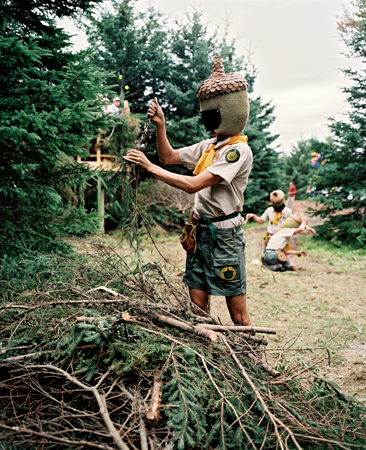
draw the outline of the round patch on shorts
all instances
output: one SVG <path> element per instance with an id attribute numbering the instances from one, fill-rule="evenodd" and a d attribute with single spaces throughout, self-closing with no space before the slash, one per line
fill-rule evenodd
<path id="1" fill-rule="evenodd" d="M 240 152 L 236 149 L 232 149 L 234 150 L 230 150 L 225 156 L 226 161 L 230 163 L 232 163 L 238 161 L 240 157 Z"/>
<path id="2" fill-rule="evenodd" d="M 278 253 L 277 256 L 278 256 L 278 260 L 282 262 L 284 262 L 286 258 L 284 254 L 282 253 Z"/>
<path id="3" fill-rule="evenodd" d="M 234 279 L 236 275 L 236 272 L 234 268 L 229 266 L 230 267 L 224 267 L 221 271 L 221 277 L 223 280 L 230 281 Z"/>

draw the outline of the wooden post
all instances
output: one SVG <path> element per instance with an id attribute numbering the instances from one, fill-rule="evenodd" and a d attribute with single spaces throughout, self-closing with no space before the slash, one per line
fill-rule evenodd
<path id="1" fill-rule="evenodd" d="M 100 228 L 104 233 L 105 229 L 105 222 L 104 218 L 105 210 L 105 189 L 102 189 L 102 186 L 101 175 L 98 176 L 97 185 L 97 199 L 98 211 L 99 213 L 102 217 L 100 225 Z"/>
<path id="2" fill-rule="evenodd" d="M 101 149 L 100 140 L 101 140 L 100 136 L 97 137 L 96 148 L 97 162 L 101 163 Z"/>

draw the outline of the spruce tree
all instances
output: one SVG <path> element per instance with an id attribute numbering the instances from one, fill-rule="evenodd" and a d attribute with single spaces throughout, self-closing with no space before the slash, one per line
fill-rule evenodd
<path id="1" fill-rule="evenodd" d="M 161 13 L 152 7 L 141 13 L 135 11 L 133 0 L 124 0 L 120 1 L 112 0 L 112 11 L 102 10 L 94 14 L 86 27 L 92 60 L 96 65 L 107 70 L 113 74 L 111 80 L 115 85 L 114 92 L 129 101 L 133 113 L 146 113 L 148 101 L 155 96 L 161 97 L 165 89 L 165 84 L 169 70 L 170 63 L 169 54 L 166 50 L 168 46 L 168 38 Z"/>
<path id="2" fill-rule="evenodd" d="M 199 103 L 196 96 L 198 87 L 211 73 L 211 67 L 214 56 L 222 56 L 225 72 L 242 71 L 249 82 L 249 91 L 251 95 L 251 110 L 247 127 L 244 133 L 248 135 L 249 144 L 253 151 L 254 163 L 246 193 L 245 208 L 263 208 L 269 193 L 280 186 L 281 174 L 278 163 L 278 155 L 272 145 L 277 136 L 271 134 L 269 127 L 274 120 L 274 107 L 267 103 L 263 103 L 260 97 L 253 97 L 253 86 L 256 75 L 247 58 L 240 56 L 235 40 L 229 40 L 227 27 L 221 35 L 215 35 L 209 32 L 204 23 L 203 13 L 193 8 L 183 19 L 175 21 L 171 29 L 167 28 L 162 14 L 151 8 L 147 12 L 139 13 L 132 6 L 132 0 L 124 0 L 120 2 L 113 1 L 114 11 L 103 13 L 92 21 L 88 29 L 89 41 L 92 49 L 104 68 L 114 72 L 117 81 L 119 70 L 123 71 L 122 88 L 124 83 L 128 83 L 129 89 L 124 97 L 130 101 L 132 111 L 146 113 L 147 105 L 155 95 L 164 110 L 167 126 L 168 138 L 174 148 L 188 146 L 210 137 L 204 128 L 199 111 Z M 148 149 L 155 151 L 155 136 L 151 135 Z M 168 168 L 188 173 L 184 166 Z M 152 161 L 158 163 L 156 156 Z"/>
<path id="3" fill-rule="evenodd" d="M 101 105 L 98 95 L 103 88 L 107 74 L 91 64 L 86 54 L 75 55 L 67 50 L 70 44 L 68 35 L 56 25 L 55 18 L 65 16 L 73 17 L 90 9 L 98 0 L 84 0 L 51 2 L 44 0 L 28 2 L 26 9 L 22 1 L 1 1 L 0 44 L 0 129 L 2 144 L 0 156 L 0 252 L 22 252 L 24 248 L 50 250 L 55 248 L 54 239 L 66 232 L 80 232 L 95 229 L 96 217 L 86 215 L 84 210 L 81 189 L 90 173 L 86 167 L 74 162 L 75 155 L 83 155 L 89 150 L 90 142 L 100 128 L 106 128 L 108 119 L 101 114 Z"/>
<path id="4" fill-rule="evenodd" d="M 349 68 L 342 71 L 353 82 L 350 86 L 343 89 L 349 105 L 349 110 L 344 120 L 331 119 L 329 126 L 334 136 L 335 146 L 329 154 L 328 166 L 324 166 L 314 181 L 318 191 L 323 190 L 328 192 L 328 196 L 323 196 L 319 198 L 325 207 L 318 213 L 328 218 L 327 222 L 319 229 L 320 234 L 337 244 L 346 243 L 359 247 L 366 247 L 366 102 L 366 69 L 356 70 Z M 357 9 L 354 14 L 347 13 L 339 26 L 342 39 L 347 46 L 351 55 L 365 63 L 366 49 L 366 0 L 356 0 L 352 3 Z"/>

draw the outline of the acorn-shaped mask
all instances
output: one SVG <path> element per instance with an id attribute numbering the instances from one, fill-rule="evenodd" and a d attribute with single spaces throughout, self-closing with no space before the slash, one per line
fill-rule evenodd
<path id="1" fill-rule="evenodd" d="M 247 93 L 248 84 L 244 77 L 239 73 L 225 73 L 222 62 L 222 58 L 215 57 L 213 62 L 211 75 L 202 83 L 197 92 L 197 97 L 200 102 L 200 109 L 202 118 L 207 131 L 215 131 L 219 134 L 230 135 L 240 134 L 244 129 L 248 120 L 249 110 L 249 103 Z"/>

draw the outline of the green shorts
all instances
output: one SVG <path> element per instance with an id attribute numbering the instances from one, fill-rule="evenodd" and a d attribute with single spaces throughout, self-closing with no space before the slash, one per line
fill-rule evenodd
<path id="1" fill-rule="evenodd" d="M 246 293 L 245 241 L 243 229 L 240 226 L 232 229 L 216 229 L 217 241 L 215 245 L 209 228 L 197 226 L 197 251 L 193 254 L 187 254 L 186 269 L 183 279 L 184 283 L 191 288 L 205 291 L 212 295 L 223 296 L 234 296 Z"/>
<path id="2" fill-rule="evenodd" d="M 282 262 L 278 259 L 277 252 L 275 249 L 266 249 L 264 255 L 264 262 L 268 265 L 272 265 L 281 264 L 286 267 L 290 267 L 290 262 L 289 260 Z"/>

